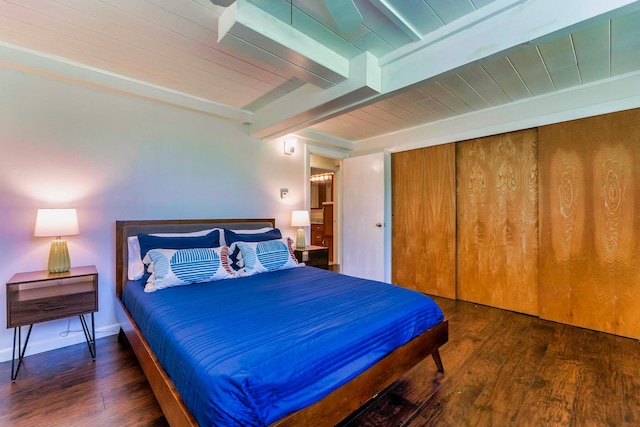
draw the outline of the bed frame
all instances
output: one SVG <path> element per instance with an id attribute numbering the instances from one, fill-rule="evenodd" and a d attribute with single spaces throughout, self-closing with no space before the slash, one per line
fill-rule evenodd
<path id="1" fill-rule="evenodd" d="M 160 364 L 155 355 L 121 300 L 123 288 L 127 280 L 127 268 L 128 254 L 127 237 L 143 233 L 186 232 L 216 227 L 242 229 L 254 229 L 268 226 L 275 227 L 275 219 L 208 219 L 204 220 L 141 220 L 116 222 L 116 314 L 121 327 L 119 338 L 128 340 L 141 366 L 167 420 L 171 426 L 199 426 L 187 408 L 171 380 Z M 372 367 L 312 405 L 290 414 L 272 424 L 279 427 L 289 426 L 334 425 L 339 422 L 387 387 L 403 374 L 431 354 L 439 372 L 444 372 L 438 349 L 448 341 L 448 321 L 445 320 L 392 352 Z"/>

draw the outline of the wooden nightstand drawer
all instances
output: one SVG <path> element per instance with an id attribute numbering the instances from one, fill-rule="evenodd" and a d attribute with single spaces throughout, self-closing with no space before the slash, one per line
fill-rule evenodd
<path id="1" fill-rule="evenodd" d="M 25 325 L 93 312 L 97 311 L 97 304 L 96 293 L 92 290 L 86 292 L 69 295 L 63 295 L 51 297 L 32 299 L 20 301 L 10 301 L 10 306 L 8 323 L 7 327 L 13 327 Z"/>
<path id="2" fill-rule="evenodd" d="M 328 259 L 328 248 L 324 247 L 311 245 L 312 246 L 308 246 L 303 250 L 296 249 L 294 253 L 296 257 L 299 262 L 304 262 L 308 266 L 319 267 L 317 268 L 327 269 L 329 268 Z"/>

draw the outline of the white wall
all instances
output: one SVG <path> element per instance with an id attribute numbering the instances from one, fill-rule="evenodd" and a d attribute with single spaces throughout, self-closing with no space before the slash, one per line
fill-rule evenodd
<path id="1" fill-rule="evenodd" d="M 0 67 L 0 255 L 0 319 L 6 319 L 5 284 L 15 272 L 46 269 L 50 239 L 32 237 L 37 209 L 45 207 L 77 207 L 81 235 L 67 237 L 72 266 L 96 264 L 99 272 L 99 311 L 96 315 L 97 338 L 118 332 L 114 309 L 114 260 L 115 220 L 123 219 L 273 217 L 286 235 L 296 235 L 289 225 L 291 209 L 302 209 L 305 202 L 305 169 L 304 150 L 298 149 L 294 155 L 285 156 L 280 142 L 265 143 L 248 136 L 245 126 L 191 111 L 32 73 Z M 76 331 L 66 338 L 59 335 L 67 329 L 68 321 L 62 320 L 35 325 L 27 355 L 84 341 L 82 333 Z M 10 360 L 13 331 L 0 327 L 0 361 Z M 282 186 L 289 189 L 289 197 L 281 201 L 279 190 Z M 70 325 L 71 330 L 80 330 L 79 319 L 73 318 Z"/>

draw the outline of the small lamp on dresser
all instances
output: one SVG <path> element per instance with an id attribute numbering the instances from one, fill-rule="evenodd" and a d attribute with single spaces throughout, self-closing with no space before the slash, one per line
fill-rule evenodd
<path id="1" fill-rule="evenodd" d="M 292 211 L 291 224 L 294 227 L 299 227 L 297 231 L 296 244 L 296 249 L 304 249 L 306 245 L 305 236 L 305 230 L 301 227 L 306 227 L 310 226 L 310 218 L 308 210 L 298 210 L 296 211 Z"/>
<path id="2" fill-rule="evenodd" d="M 75 235 L 79 234 L 79 230 L 76 209 L 38 209 L 34 236 L 39 237 L 57 237 L 51 244 L 48 265 L 48 269 L 50 273 L 57 273 L 69 271 L 70 267 L 70 259 L 66 241 L 61 238 L 62 236 Z"/>

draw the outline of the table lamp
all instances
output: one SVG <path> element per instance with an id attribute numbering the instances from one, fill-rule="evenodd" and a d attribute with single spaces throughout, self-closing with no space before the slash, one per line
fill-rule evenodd
<path id="1" fill-rule="evenodd" d="M 48 269 L 50 273 L 57 273 L 69 271 L 70 267 L 70 259 L 66 241 L 61 239 L 61 236 L 74 235 L 79 234 L 79 230 L 76 209 L 38 209 L 34 236 L 39 237 L 57 237 L 51 244 L 48 265 Z"/>
<path id="2" fill-rule="evenodd" d="M 299 227 L 297 231 L 296 244 L 296 249 L 304 249 L 306 245 L 305 238 L 305 232 L 302 227 L 310 226 L 310 221 L 309 212 L 306 210 L 298 210 L 296 211 L 292 211 L 291 224 L 294 227 Z"/>

